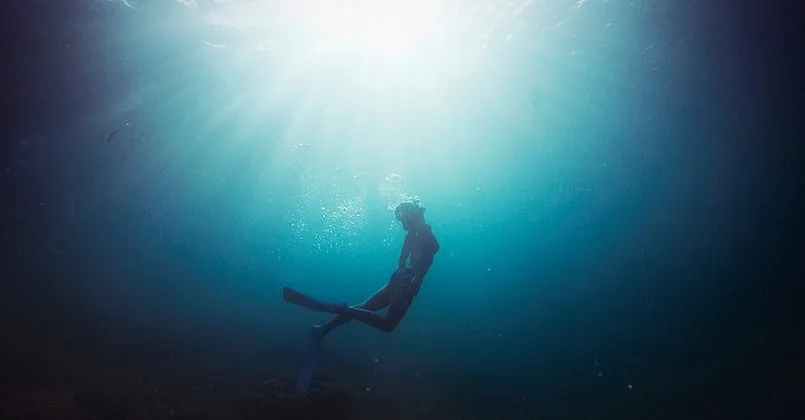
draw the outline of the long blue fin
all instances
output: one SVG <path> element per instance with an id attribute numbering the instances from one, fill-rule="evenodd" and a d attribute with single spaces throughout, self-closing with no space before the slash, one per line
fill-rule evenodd
<path id="1" fill-rule="evenodd" d="M 307 392 L 315 372 L 316 365 L 318 360 L 321 347 L 322 336 L 314 332 L 311 335 L 308 343 L 308 347 L 305 352 L 303 361 L 298 374 L 296 386 L 296 392 Z"/>
<path id="2" fill-rule="evenodd" d="M 344 310 L 347 307 L 346 303 L 340 302 L 329 302 L 316 299 L 294 289 L 287 287 L 283 287 L 282 293 L 283 295 L 283 299 L 287 302 L 316 311 L 332 313 L 337 313 Z"/>

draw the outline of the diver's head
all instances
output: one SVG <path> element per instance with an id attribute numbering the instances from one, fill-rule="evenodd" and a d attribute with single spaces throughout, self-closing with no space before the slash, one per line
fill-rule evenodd
<path id="1" fill-rule="evenodd" d="M 424 215 L 425 208 L 420 206 L 417 201 L 411 201 L 407 202 L 404 202 L 398 205 L 395 211 L 396 219 L 402 223 L 403 229 L 408 230 L 419 224 L 424 224 Z"/>

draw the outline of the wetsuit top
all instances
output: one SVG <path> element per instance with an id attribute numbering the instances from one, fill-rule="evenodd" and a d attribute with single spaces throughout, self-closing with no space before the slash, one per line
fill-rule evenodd
<path id="1" fill-rule="evenodd" d="M 410 259 L 410 263 L 409 267 L 414 267 L 419 263 L 423 256 L 431 257 L 439 251 L 440 246 L 433 233 L 430 225 L 425 224 L 421 229 L 409 231 L 405 240 L 411 252 Z"/>

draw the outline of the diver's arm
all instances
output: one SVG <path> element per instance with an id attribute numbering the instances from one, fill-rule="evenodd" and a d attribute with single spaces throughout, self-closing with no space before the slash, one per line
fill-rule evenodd
<path id="1" fill-rule="evenodd" d="M 423 255 L 413 268 L 414 273 L 414 277 L 411 282 L 411 292 L 415 297 L 418 293 L 421 285 L 429 269 L 433 262 L 433 254 L 427 254 Z"/>
<path id="2" fill-rule="evenodd" d="M 416 296 L 423 281 L 432 264 L 433 264 L 435 254 L 439 252 L 440 246 L 438 242 L 429 227 L 425 232 L 428 236 L 426 238 L 427 245 L 418 254 L 417 261 L 412 261 L 413 267 L 414 277 L 411 282 L 412 295 Z"/>
<path id="3" fill-rule="evenodd" d="M 398 264 L 398 269 L 402 270 L 402 269 L 406 268 L 406 262 L 411 253 L 411 248 L 412 236 L 410 233 L 406 235 L 404 242 L 399 259 Z"/>

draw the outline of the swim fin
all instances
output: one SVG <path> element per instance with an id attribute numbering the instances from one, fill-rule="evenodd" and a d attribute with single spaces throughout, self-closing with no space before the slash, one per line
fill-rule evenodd
<path id="1" fill-rule="evenodd" d="M 301 367 L 298 373 L 295 391 L 299 392 L 306 392 L 311 384 L 319 356 L 323 336 L 317 328 L 311 334 Z"/>
<path id="2" fill-rule="evenodd" d="M 329 302 L 316 299 L 302 293 L 296 290 L 287 287 L 283 287 L 283 299 L 287 302 L 316 311 L 332 313 L 341 313 L 347 308 L 347 304 L 343 302 Z"/>

